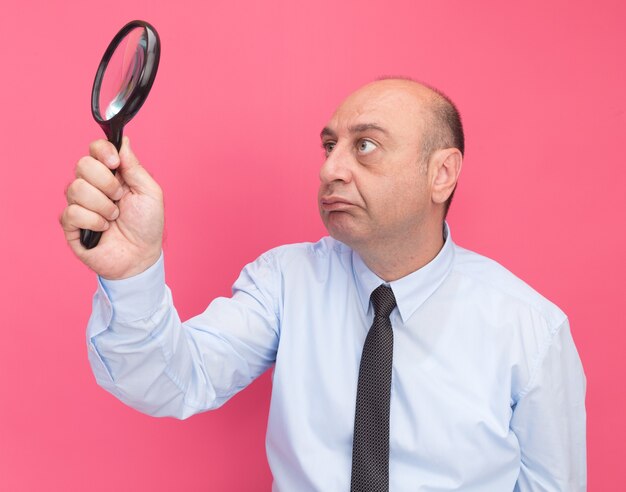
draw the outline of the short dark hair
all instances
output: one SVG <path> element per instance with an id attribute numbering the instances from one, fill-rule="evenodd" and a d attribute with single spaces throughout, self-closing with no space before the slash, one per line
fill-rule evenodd
<path id="1" fill-rule="evenodd" d="M 462 122 L 460 114 L 456 106 L 450 98 L 442 92 L 434 87 L 423 84 L 433 92 L 434 96 L 430 104 L 431 121 L 428 122 L 421 151 L 423 164 L 427 165 L 434 152 L 440 149 L 450 148 L 454 148 L 458 149 L 463 157 L 465 150 L 465 142 Z M 455 192 L 456 185 L 450 196 L 446 201 L 444 205 L 444 220 L 447 214 Z"/>

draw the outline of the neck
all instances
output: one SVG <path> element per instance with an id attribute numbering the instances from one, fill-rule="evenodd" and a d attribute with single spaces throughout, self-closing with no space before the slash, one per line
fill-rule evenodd
<path id="1" fill-rule="evenodd" d="M 407 235 L 394 241 L 389 240 L 383 242 L 377 241 L 375 245 L 368 247 L 353 248 L 361 257 L 369 269 L 386 282 L 397 280 L 418 270 L 435 258 L 442 248 L 444 243 L 442 223 L 438 223 L 431 226 L 428 230 L 422 231 L 415 237 Z"/>

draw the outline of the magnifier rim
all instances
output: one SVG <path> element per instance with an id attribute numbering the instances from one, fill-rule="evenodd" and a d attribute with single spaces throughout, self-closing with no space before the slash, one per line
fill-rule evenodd
<path id="1" fill-rule="evenodd" d="M 133 117 L 143 104 L 153 84 L 156 75 L 160 57 L 160 41 L 157 31 L 147 22 L 140 20 L 135 20 L 126 24 L 116 35 L 108 46 L 101 60 L 93 83 L 91 107 L 93 117 L 99 124 L 105 124 L 128 121 Z M 146 59 L 141 71 L 137 84 L 120 110 L 112 117 L 108 119 L 101 118 L 99 99 L 101 85 L 107 67 L 116 49 L 131 31 L 137 28 L 143 28 L 147 34 Z"/>

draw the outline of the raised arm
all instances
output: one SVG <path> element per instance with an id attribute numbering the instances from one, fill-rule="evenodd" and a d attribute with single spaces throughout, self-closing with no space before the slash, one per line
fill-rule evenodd
<path id="1" fill-rule="evenodd" d="M 87 333 L 89 359 L 98 383 L 130 406 L 152 415 L 184 418 L 194 413 L 218 406 L 249 383 L 273 363 L 278 343 L 277 290 L 278 269 L 269 253 L 245 268 L 233 288 L 233 297 L 214 300 L 204 313 L 182 324 L 173 305 L 171 294 L 165 283 L 161 246 L 163 230 L 163 199 L 160 187 L 140 164 L 125 138 L 119 154 L 109 142 L 99 140 L 90 145 L 90 155 L 80 159 L 76 167 L 76 178 L 67 189 L 67 206 L 62 215 L 61 222 L 68 244 L 79 259 L 98 274 L 99 280 Z M 100 243 L 88 251 L 80 243 L 80 228 L 103 232 Z"/>

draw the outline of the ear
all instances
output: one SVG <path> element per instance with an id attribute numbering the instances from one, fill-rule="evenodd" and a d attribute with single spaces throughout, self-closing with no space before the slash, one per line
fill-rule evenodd
<path id="1" fill-rule="evenodd" d="M 455 148 L 437 150 L 431 159 L 430 169 L 432 170 L 432 191 L 431 195 L 434 203 L 441 204 L 445 203 L 455 189 L 461 170 L 463 157 L 459 150 Z"/>

